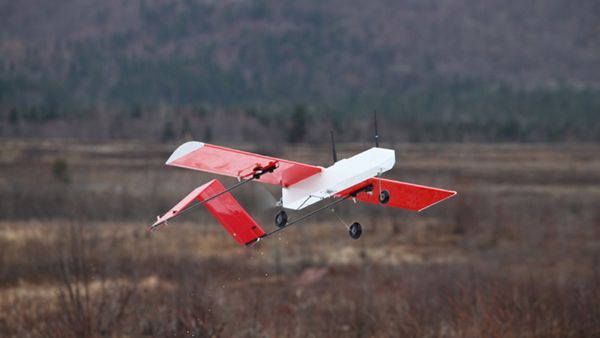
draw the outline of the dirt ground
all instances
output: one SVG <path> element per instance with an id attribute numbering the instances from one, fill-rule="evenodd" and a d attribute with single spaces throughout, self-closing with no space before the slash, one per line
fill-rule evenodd
<path id="1" fill-rule="evenodd" d="M 184 337 L 482 337 L 600 337 L 600 146 L 587 144 L 553 145 L 527 144 L 395 144 L 397 165 L 386 177 L 459 191 L 457 196 L 419 214 L 347 201 L 335 210 L 346 223 L 356 220 L 363 224 L 363 237 L 352 241 L 342 223 L 329 211 L 249 248 L 239 247 L 203 209 L 185 216 L 154 233 L 146 229 L 153 219 L 212 176 L 162 165 L 176 145 L 149 145 L 140 143 L 76 144 L 65 141 L 0 140 L 0 337 Z M 273 228 L 272 192 L 278 199 L 277 188 L 253 184 L 234 195 L 264 228 Z M 302 146 L 277 149 L 246 145 L 229 145 L 313 164 L 329 165 L 328 146 Z M 360 144 L 339 145 L 339 157 L 345 157 L 364 149 Z M 233 179 L 223 178 L 224 185 L 233 184 Z"/>

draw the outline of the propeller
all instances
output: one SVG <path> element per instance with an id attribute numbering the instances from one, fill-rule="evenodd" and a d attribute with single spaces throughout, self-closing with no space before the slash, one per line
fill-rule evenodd
<path id="1" fill-rule="evenodd" d="M 255 184 L 251 186 L 252 195 L 254 199 L 254 204 L 258 211 L 266 211 L 273 210 L 280 207 L 278 205 L 278 201 L 271 192 L 267 188 L 264 184 Z"/>

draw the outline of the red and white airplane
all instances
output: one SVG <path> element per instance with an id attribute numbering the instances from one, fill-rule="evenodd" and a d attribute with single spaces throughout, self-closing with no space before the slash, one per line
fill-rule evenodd
<path id="1" fill-rule="evenodd" d="M 238 183 L 226 189 L 216 178 L 195 189 L 164 215 L 158 217 L 150 229 L 155 230 L 172 218 L 179 216 L 197 206 L 204 205 L 208 210 L 240 245 L 249 245 L 302 221 L 320 211 L 330 208 L 348 199 L 419 212 L 456 194 L 452 191 L 379 178 L 381 174 L 393 168 L 395 163 L 395 153 L 393 149 L 378 148 L 378 135 L 375 136 L 376 146 L 351 157 L 337 161 L 332 133 L 332 145 L 334 164 L 328 168 L 285 160 L 194 141 L 185 143 L 178 147 L 165 163 L 168 165 L 238 178 Z M 283 208 L 275 216 L 276 229 L 269 232 L 264 231 L 230 194 L 231 191 L 251 181 L 255 181 L 282 186 L 282 196 L 278 204 Z M 287 214 L 283 209 L 300 210 L 319 202 L 330 198 L 335 200 L 298 218 L 288 220 Z M 349 234 L 354 239 L 359 238 L 362 232 L 362 226 L 355 221 L 349 228 Z"/>

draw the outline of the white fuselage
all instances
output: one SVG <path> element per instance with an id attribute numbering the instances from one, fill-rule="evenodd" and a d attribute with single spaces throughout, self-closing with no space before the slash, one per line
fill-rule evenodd
<path id="1" fill-rule="evenodd" d="M 318 202 L 354 185 L 358 184 L 370 178 L 392 169 L 395 163 L 395 153 L 393 149 L 378 148 L 374 147 L 351 157 L 347 159 L 343 159 L 319 173 L 282 190 L 282 207 L 295 210 L 299 210 Z"/>

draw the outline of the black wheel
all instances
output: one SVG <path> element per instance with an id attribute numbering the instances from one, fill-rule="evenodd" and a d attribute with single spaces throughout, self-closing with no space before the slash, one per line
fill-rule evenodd
<path id="1" fill-rule="evenodd" d="M 386 190 L 382 190 L 384 191 L 381 191 L 378 197 L 379 201 L 381 204 L 385 204 L 388 203 L 389 199 L 390 199 L 390 195 L 388 191 Z"/>
<path id="2" fill-rule="evenodd" d="M 360 223 L 356 222 L 355 222 L 350 226 L 349 230 L 349 234 L 352 239 L 357 239 L 361 236 L 362 232 L 362 228 Z"/>
<path id="3" fill-rule="evenodd" d="M 281 210 L 275 216 L 275 222 L 276 226 L 280 228 L 285 226 L 287 224 L 287 220 L 288 220 L 287 214 L 285 211 Z"/>

